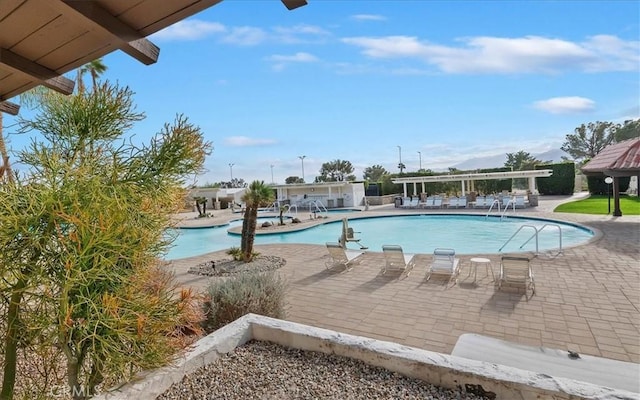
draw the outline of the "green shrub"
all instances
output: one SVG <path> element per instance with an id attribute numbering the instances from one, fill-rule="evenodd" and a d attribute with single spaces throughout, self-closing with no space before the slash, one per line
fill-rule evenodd
<path id="1" fill-rule="evenodd" d="M 236 247 L 231 247 L 226 253 L 229 255 L 231 255 L 235 261 L 241 261 L 243 258 L 243 256 L 240 248 Z"/>
<path id="2" fill-rule="evenodd" d="M 607 184 L 605 181 L 606 176 L 587 176 L 588 189 L 591 194 L 598 195 L 607 195 L 608 191 L 613 195 L 613 184 Z M 630 179 L 630 177 L 619 177 L 619 192 L 625 192 L 628 190 Z"/>
<path id="3" fill-rule="evenodd" d="M 248 313 L 253 313 L 276 318 L 282 318 L 284 314 L 286 284 L 277 273 L 269 272 L 267 273 L 241 273 L 228 279 L 213 282 L 207 289 L 207 298 L 204 303 L 204 311 L 205 315 L 204 328 L 206 332 L 210 333 Z"/>
<path id="4" fill-rule="evenodd" d="M 544 178 L 536 178 L 536 182 L 539 193 L 545 195 L 571 195 L 574 193 L 575 185 L 575 164 L 572 162 L 562 162 L 564 163 L 546 164 L 540 164 L 535 166 L 535 170 L 550 169 L 553 171 L 552 176 Z"/>

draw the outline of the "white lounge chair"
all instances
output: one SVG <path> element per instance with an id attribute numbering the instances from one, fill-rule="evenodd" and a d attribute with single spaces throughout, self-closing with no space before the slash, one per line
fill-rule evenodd
<path id="1" fill-rule="evenodd" d="M 426 277 L 427 282 L 433 274 L 448 275 L 450 280 L 454 278 L 457 282 L 457 276 L 459 272 L 459 259 L 455 255 L 455 250 L 450 248 L 436 248 L 433 253 L 433 260 L 430 266 L 427 270 Z"/>
<path id="2" fill-rule="evenodd" d="M 327 269 L 331 269 L 337 266 L 343 266 L 346 270 L 350 270 L 355 260 L 365 252 L 358 251 L 346 249 L 342 247 L 339 243 L 335 242 L 327 242 L 326 246 L 329 252 L 331 259 L 326 262 L 325 265 Z"/>
<path id="3" fill-rule="evenodd" d="M 485 196 L 478 196 L 476 197 L 475 206 L 473 207 L 478 208 L 484 208 L 485 206 Z"/>
<path id="4" fill-rule="evenodd" d="M 525 206 L 525 197 L 521 195 L 517 195 L 519 196 L 515 196 L 515 207 L 518 208 L 524 208 Z"/>
<path id="5" fill-rule="evenodd" d="M 448 201 L 448 208 L 457 208 L 459 203 L 459 199 L 456 197 L 450 197 Z"/>
<path id="6" fill-rule="evenodd" d="M 458 208 L 466 208 L 467 206 L 467 198 L 465 197 L 460 197 L 458 200 Z"/>
<path id="7" fill-rule="evenodd" d="M 434 203 L 434 198 L 432 197 L 428 197 L 424 203 L 422 204 L 423 208 L 429 208 L 433 207 Z"/>
<path id="8" fill-rule="evenodd" d="M 439 197 L 437 198 L 435 198 L 434 201 L 433 208 L 440 208 L 442 207 L 443 199 Z"/>
<path id="9" fill-rule="evenodd" d="M 515 212 L 515 198 L 511 196 L 506 196 L 502 198 L 502 205 L 504 210 L 508 209 L 510 206 Z"/>
<path id="10" fill-rule="evenodd" d="M 408 199 L 408 203 L 403 203 L 402 207 L 405 208 L 417 208 L 419 204 L 419 198 L 416 197 L 409 200 Z"/>
<path id="11" fill-rule="evenodd" d="M 529 258 L 525 257 L 503 256 L 501 258 L 500 271 L 498 281 L 498 290 L 502 288 L 503 283 L 521 286 L 525 287 L 525 296 L 528 289 L 532 289 L 532 295 L 535 294 L 535 286 L 533 273 L 530 264 Z"/>
<path id="12" fill-rule="evenodd" d="M 385 264 L 382 269 L 382 275 L 389 269 L 394 269 L 403 271 L 407 271 L 407 277 L 414 266 L 414 254 L 404 253 L 402 247 L 398 245 L 383 245 L 382 247 L 385 258 Z"/>

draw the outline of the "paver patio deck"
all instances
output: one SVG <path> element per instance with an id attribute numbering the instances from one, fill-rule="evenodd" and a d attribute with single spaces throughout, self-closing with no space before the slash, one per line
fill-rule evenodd
<path id="1" fill-rule="evenodd" d="M 476 333 L 524 344 L 577 351 L 584 354 L 640 363 L 640 218 L 636 216 L 618 217 L 551 213 L 554 203 L 541 199 L 540 207 L 517 213 L 580 223 L 600 231 L 602 236 L 588 244 L 565 249 L 562 255 L 555 257 L 545 254 L 534 257 L 531 264 L 535 274 L 536 294 L 527 301 L 523 292 L 514 289 L 498 291 L 493 281 L 480 269 L 475 284 L 472 277 L 467 277 L 470 255 L 460 256 L 462 269 L 457 285 L 452 286 L 434 277 L 428 283 L 424 280 L 432 249 L 425 249 L 425 253 L 417 256 L 417 266 L 404 280 L 393 272 L 379 273 L 385 261 L 381 249 L 368 250 L 350 272 L 327 270 L 324 265 L 329 256 L 324 245 L 259 245 L 255 249 L 264 255 L 276 255 L 287 259 L 287 265 L 279 270 L 289 283 L 286 319 L 342 332 L 395 342 L 442 353 L 450 353 L 459 336 L 464 333 Z M 203 289 L 210 278 L 189 274 L 188 268 L 203 261 L 229 257 L 223 252 L 172 261 L 171 265 L 180 283 Z M 371 215 L 401 213 L 392 206 L 369 211 Z M 499 254 L 489 256 L 495 268 L 499 265 Z M 418 210 L 423 213 L 433 210 Z"/>

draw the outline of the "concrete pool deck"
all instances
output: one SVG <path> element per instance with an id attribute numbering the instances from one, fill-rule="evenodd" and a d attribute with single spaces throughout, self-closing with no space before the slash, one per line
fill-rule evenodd
<path id="1" fill-rule="evenodd" d="M 540 198 L 540 206 L 516 211 L 516 215 L 523 215 L 555 219 L 582 224 L 600 231 L 602 235 L 589 244 L 565 249 L 562 255 L 554 257 L 544 253 L 532 259 L 537 293 L 527 301 L 523 292 L 511 290 L 498 291 L 490 276 L 485 275 L 484 269 L 479 269 L 477 282 L 468 277 L 470 255 L 461 256 L 461 271 L 457 285 L 451 286 L 438 279 L 424 280 L 426 268 L 431 259 L 432 248 L 417 256 L 417 266 L 406 279 L 399 279 L 395 273 L 379 274 L 384 261 L 381 249 L 368 250 L 350 272 L 328 271 L 324 265 L 329 256 L 324 245 L 257 245 L 256 252 L 285 258 L 288 264 L 279 270 L 289 283 L 286 320 L 357 335 L 380 339 L 447 354 L 451 352 L 459 336 L 465 333 L 476 333 L 527 345 L 571 350 L 583 354 L 640 363 L 640 216 L 619 217 L 552 213 L 556 205 L 571 199 L 553 196 Z M 190 266 L 209 260 L 229 257 L 223 251 L 172 261 L 170 265 L 182 285 L 204 289 L 211 278 L 187 273 Z M 447 210 L 413 210 L 397 209 L 391 206 L 372 207 L 368 212 L 355 213 L 364 216 L 451 212 Z M 192 214 L 185 214 L 181 225 L 218 224 L 241 215 L 223 211 L 214 211 L 214 218 L 194 220 Z M 500 254 L 490 255 L 496 273 Z M 455 210 L 459 212 L 486 213 L 486 210 Z M 329 218 L 342 219 L 346 214 Z"/>

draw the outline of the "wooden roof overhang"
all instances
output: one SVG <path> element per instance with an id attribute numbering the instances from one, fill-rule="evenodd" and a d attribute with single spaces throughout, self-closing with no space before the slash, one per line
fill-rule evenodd
<path id="1" fill-rule="evenodd" d="M 0 111 L 16 115 L 20 106 L 6 101 L 40 84 L 64 94 L 71 94 L 75 83 L 62 75 L 89 62 L 119 49 L 146 65 L 157 62 L 160 49 L 145 37 L 221 2 L 223 0 L 0 0 Z M 281 0 L 289 10 L 305 5 L 307 0 Z"/>
<path id="2" fill-rule="evenodd" d="M 634 138 L 608 146 L 604 149 L 581 168 L 582 172 L 586 175 L 621 177 L 640 175 L 640 138 Z"/>
<path id="3" fill-rule="evenodd" d="M 605 148 L 580 169 L 586 175 L 605 176 L 609 176 L 613 177 L 613 187 L 614 205 L 613 216 L 622 216 L 622 212 L 620 206 L 620 188 L 619 177 L 640 176 L 640 137 L 610 145 Z"/>

